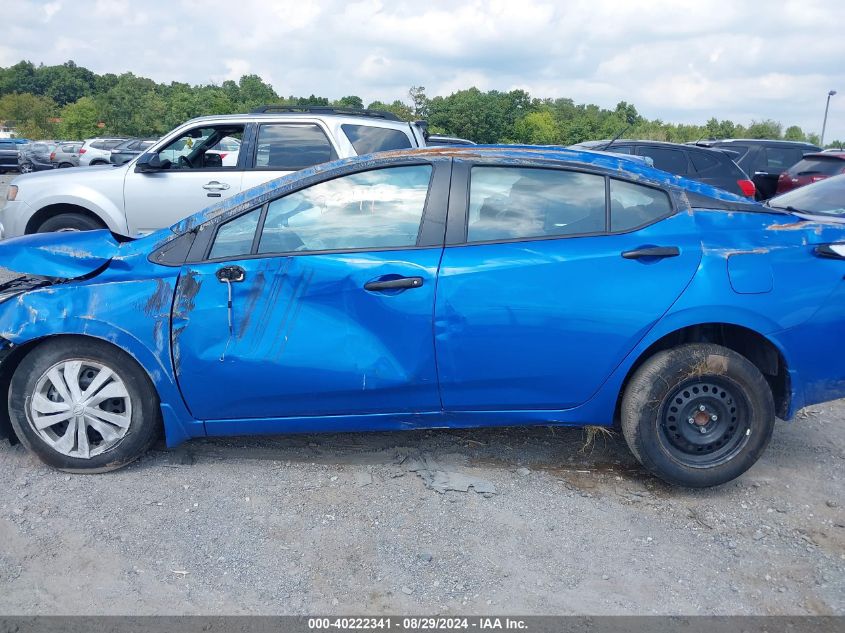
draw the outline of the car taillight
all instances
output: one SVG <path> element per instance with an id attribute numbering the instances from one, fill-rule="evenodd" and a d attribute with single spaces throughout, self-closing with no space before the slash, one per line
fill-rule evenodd
<path id="1" fill-rule="evenodd" d="M 227 153 L 220 153 L 219 155 L 222 161 L 225 157 L 226 157 Z"/>
<path id="2" fill-rule="evenodd" d="M 737 181 L 737 183 L 741 190 L 744 196 L 749 197 L 754 197 L 756 192 L 756 188 L 754 183 L 750 180 L 745 179 L 741 179 Z"/>
<path id="3" fill-rule="evenodd" d="M 79 152 L 78 152 L 80 155 L 86 153 L 87 150 L 84 148 L 80 148 Z"/>
<path id="4" fill-rule="evenodd" d="M 50 161 L 54 161 L 55 159 L 55 152 L 51 152 L 50 157 Z"/>

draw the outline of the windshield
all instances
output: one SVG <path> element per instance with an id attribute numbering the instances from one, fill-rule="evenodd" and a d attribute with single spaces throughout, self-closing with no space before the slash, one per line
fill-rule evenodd
<path id="1" fill-rule="evenodd" d="M 845 215 L 845 175 L 838 175 L 791 191 L 771 199 L 768 203 L 771 207 L 798 211 L 813 214 L 840 216 Z"/>

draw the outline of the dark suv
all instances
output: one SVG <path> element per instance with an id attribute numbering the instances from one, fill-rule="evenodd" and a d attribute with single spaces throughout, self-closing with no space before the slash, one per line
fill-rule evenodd
<path id="1" fill-rule="evenodd" d="M 747 173 L 751 176 L 756 187 L 758 200 L 767 199 L 775 195 L 780 175 L 803 158 L 804 154 L 820 151 L 820 147 L 804 142 L 758 139 L 727 139 L 721 140 L 698 141 L 695 145 L 700 147 L 717 148 L 731 152 L 733 160 Z"/>
<path id="2" fill-rule="evenodd" d="M 609 140 L 597 141 L 587 141 L 571 146 L 571 148 L 597 150 L 648 157 L 653 161 L 654 167 L 674 174 L 703 182 L 741 196 L 751 197 L 755 195 L 754 185 L 732 159 L 730 155 L 722 151 L 689 145 L 655 141 L 619 139 L 608 146 Z"/>

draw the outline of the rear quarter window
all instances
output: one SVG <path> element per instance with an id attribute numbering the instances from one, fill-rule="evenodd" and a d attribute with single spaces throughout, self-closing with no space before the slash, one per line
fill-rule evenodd
<path id="1" fill-rule="evenodd" d="M 842 173 L 845 168 L 845 160 L 831 157 L 832 158 L 813 157 L 815 158 L 805 158 L 801 160 L 792 167 L 787 172 L 790 176 L 811 175 L 817 174 L 818 175 L 830 176 Z"/>
<path id="2" fill-rule="evenodd" d="M 737 179 L 746 179 L 745 175 L 729 156 L 715 152 L 689 152 L 690 160 L 695 171 L 700 177 L 733 177 Z"/>
<path id="3" fill-rule="evenodd" d="M 345 124 L 341 127 L 358 155 L 391 150 L 407 149 L 412 147 L 409 137 L 402 131 L 389 128 L 361 125 Z"/>
<path id="4" fill-rule="evenodd" d="M 610 198 L 611 232 L 626 232 L 657 221 L 672 214 L 673 210 L 668 194 L 661 190 L 625 181 L 610 179 Z"/>
<path id="5" fill-rule="evenodd" d="M 653 161 L 655 168 L 677 175 L 685 175 L 689 173 L 688 161 L 686 152 L 682 150 L 677 149 L 649 146 L 642 146 L 638 148 L 637 153 L 642 156 L 650 157 Z"/>

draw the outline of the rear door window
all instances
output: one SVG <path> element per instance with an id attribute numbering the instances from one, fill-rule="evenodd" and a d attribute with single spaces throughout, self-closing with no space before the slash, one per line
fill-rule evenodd
<path id="1" fill-rule="evenodd" d="M 765 163 L 765 169 L 769 171 L 780 172 L 785 170 L 794 165 L 803 158 L 803 152 L 800 148 L 784 147 L 767 147 L 764 149 Z"/>
<path id="2" fill-rule="evenodd" d="M 677 175 L 685 175 L 689 173 L 688 161 L 686 152 L 676 149 L 653 146 L 640 146 L 637 151 L 638 155 L 650 157 L 653 161 L 655 168 Z"/>
<path id="3" fill-rule="evenodd" d="M 471 175 L 467 242 L 525 239 L 600 233 L 606 231 L 606 206 L 605 179 L 601 175 L 562 170 L 503 167 L 472 167 Z"/>
<path id="4" fill-rule="evenodd" d="M 384 151 L 412 148 L 411 139 L 403 132 L 399 130 L 374 126 L 347 124 L 340 126 L 358 155 Z"/>
<path id="5" fill-rule="evenodd" d="M 270 169 L 282 171 L 294 171 L 336 159 L 337 155 L 327 136 L 317 124 L 265 124 L 260 126 L 257 138 L 257 145 L 254 165 L 255 169 Z"/>

